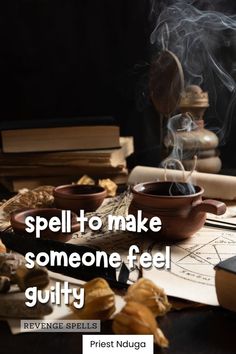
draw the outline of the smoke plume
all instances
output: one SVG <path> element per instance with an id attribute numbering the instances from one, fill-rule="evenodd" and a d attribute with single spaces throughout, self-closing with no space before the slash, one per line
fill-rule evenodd
<path id="1" fill-rule="evenodd" d="M 183 67 L 185 78 L 185 85 L 195 84 L 201 86 L 203 90 L 209 92 L 210 104 L 210 108 L 208 111 L 207 128 L 215 130 L 220 139 L 221 143 L 224 143 L 230 131 L 231 122 L 236 102 L 236 60 L 232 49 L 235 45 L 236 37 L 236 16 L 229 15 L 214 10 L 216 5 L 220 5 L 223 1 L 204 1 L 205 9 L 199 9 L 195 5 L 201 2 L 195 1 L 169 1 L 167 5 L 163 2 L 152 1 L 152 9 L 151 13 L 153 21 L 154 15 L 158 13 L 150 40 L 156 54 L 165 49 L 172 51 L 179 59 Z"/>

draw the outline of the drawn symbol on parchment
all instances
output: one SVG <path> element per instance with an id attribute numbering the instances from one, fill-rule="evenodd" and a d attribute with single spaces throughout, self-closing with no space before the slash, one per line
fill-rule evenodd
<path id="1" fill-rule="evenodd" d="M 174 246 L 179 247 L 183 250 L 185 254 L 177 260 L 176 259 L 175 263 L 183 265 L 188 265 L 193 263 L 200 265 L 215 265 L 219 262 L 224 260 L 236 254 L 236 241 L 225 236 L 221 236 L 205 244 L 196 244 L 188 245 L 184 246 L 184 244 L 180 246 Z M 231 246 L 229 249 L 229 243 Z"/>
<path id="2" fill-rule="evenodd" d="M 208 242 L 197 243 L 197 238 L 193 238 L 192 242 L 189 240 L 171 246 L 171 262 L 172 264 L 170 272 L 176 276 L 200 283 L 203 283 L 207 285 L 214 285 L 214 266 L 221 261 L 222 261 L 236 255 L 236 240 L 234 236 L 224 233 Z M 150 252 L 154 252 L 154 243 L 148 247 Z M 159 251 L 163 250 L 163 245 L 158 247 Z M 155 245 L 155 252 L 157 252 L 157 245 Z"/>

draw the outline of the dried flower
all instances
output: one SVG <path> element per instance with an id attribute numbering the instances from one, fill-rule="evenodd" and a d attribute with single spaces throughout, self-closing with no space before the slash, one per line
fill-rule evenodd
<path id="1" fill-rule="evenodd" d="M 86 283 L 83 287 L 85 292 L 85 301 L 83 309 L 77 309 L 72 305 L 71 305 L 77 317 L 81 319 L 97 319 L 104 320 L 109 319 L 112 314 L 114 313 L 115 309 L 115 294 L 111 289 L 106 281 L 102 278 L 96 278 Z"/>
<path id="2" fill-rule="evenodd" d="M 10 226 L 10 217 L 11 213 L 24 209 L 51 207 L 54 201 L 53 192 L 54 186 L 42 186 L 33 190 L 29 190 L 25 189 L 12 198 L 10 199 L 0 206 L 0 210 L 3 212 L 0 221 L 0 229 L 3 230 Z"/>
<path id="3" fill-rule="evenodd" d="M 112 197 L 113 197 L 117 194 L 116 193 L 118 187 L 116 183 L 109 179 L 102 179 L 100 180 L 99 180 L 98 184 L 106 190 L 107 194 L 107 196 Z"/>
<path id="4" fill-rule="evenodd" d="M 140 278 L 137 282 L 129 287 L 125 299 L 127 301 L 134 301 L 143 304 L 149 308 L 155 317 L 158 316 L 162 316 L 166 314 L 170 310 L 171 306 L 165 293 L 163 289 L 157 286 L 150 280 L 144 278 Z"/>
<path id="5" fill-rule="evenodd" d="M 168 341 L 161 330 L 158 326 L 156 321 L 153 315 L 149 309 L 145 306 L 137 302 L 129 301 L 123 308 L 120 313 L 117 314 L 114 318 L 112 326 L 113 332 L 116 334 L 153 334 L 155 343 L 164 348 L 168 347 Z"/>
<path id="6" fill-rule="evenodd" d="M 76 183 L 76 184 L 83 185 L 94 185 L 95 183 L 95 181 L 87 175 L 83 175 Z"/>

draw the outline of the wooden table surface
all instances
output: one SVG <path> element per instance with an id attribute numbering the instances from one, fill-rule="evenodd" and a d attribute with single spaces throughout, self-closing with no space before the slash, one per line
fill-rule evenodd
<path id="1" fill-rule="evenodd" d="M 159 321 L 161 328 L 170 341 L 170 345 L 169 349 L 163 350 L 155 347 L 155 353 L 186 354 L 236 354 L 236 348 L 235 340 L 236 332 L 236 314 L 219 308 L 206 307 L 195 309 L 188 309 L 180 311 L 175 311 L 170 313 Z M 78 354 L 82 353 L 81 338 L 81 333 L 28 333 L 12 335 L 8 327 L 7 323 L 2 321 L 0 324 L 0 354 L 48 354 L 61 353 Z M 102 334 L 111 334 L 111 321 L 102 324 Z"/>

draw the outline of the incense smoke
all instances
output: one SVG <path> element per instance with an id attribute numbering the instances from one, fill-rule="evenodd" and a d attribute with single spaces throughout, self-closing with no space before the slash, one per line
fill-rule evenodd
<path id="1" fill-rule="evenodd" d="M 168 130 L 168 134 L 165 140 L 170 140 L 170 144 L 172 145 L 172 150 L 170 154 L 161 164 L 162 167 L 170 169 L 182 169 L 184 172 L 184 167 L 181 162 L 186 156 L 184 156 L 184 145 L 183 147 L 184 142 L 183 138 L 179 136 L 178 132 L 183 132 L 191 135 L 191 131 L 192 131 L 198 127 L 190 115 L 186 114 L 178 114 L 168 119 L 168 123 L 167 126 Z M 172 195 L 174 189 L 178 191 L 182 195 L 190 194 L 194 194 L 195 190 L 192 184 L 188 183 L 184 185 L 180 183 L 174 182 L 170 185 L 169 194 Z M 189 177 L 187 182 L 191 182 L 191 174 L 190 172 Z M 194 136 L 192 141 L 195 142 Z M 165 143 L 168 145 L 168 142 Z M 197 145 L 195 148 L 197 149 Z"/>
<path id="2" fill-rule="evenodd" d="M 183 67 L 185 78 L 185 85 L 195 84 L 201 86 L 203 90 L 209 92 L 210 104 L 210 108 L 207 113 L 208 129 L 215 130 L 220 139 L 221 143 L 224 143 L 230 131 L 232 115 L 236 104 L 236 82 L 234 78 L 236 70 L 236 61 L 232 58 L 231 45 L 236 35 L 236 16 L 227 15 L 218 11 L 214 11 L 214 6 L 223 1 L 217 1 L 213 3 L 209 1 L 204 1 L 204 4 L 209 4 L 210 10 L 201 10 L 195 7 L 199 2 L 179 0 L 170 2 L 166 7 L 164 3 L 159 4 L 154 0 L 152 0 L 152 19 L 157 6 L 162 9 L 157 18 L 155 28 L 152 33 L 150 40 L 156 54 L 164 49 L 169 49 L 178 57 Z M 229 69 L 226 70 L 225 58 L 233 59 L 228 61 Z M 224 58 L 221 57 L 223 52 Z"/>

